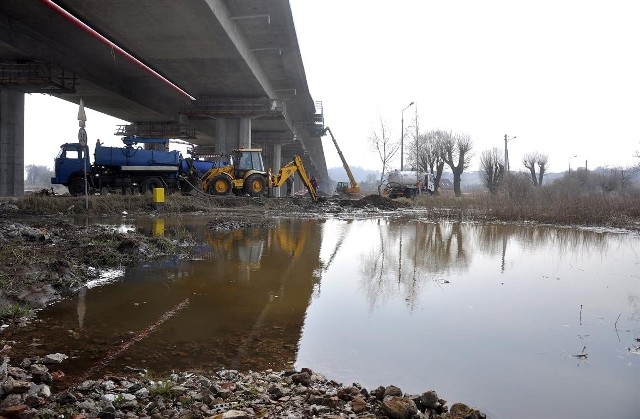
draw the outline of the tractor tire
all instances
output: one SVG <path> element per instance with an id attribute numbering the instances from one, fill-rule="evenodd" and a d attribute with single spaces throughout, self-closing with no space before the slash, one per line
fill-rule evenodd
<path id="1" fill-rule="evenodd" d="M 154 188 L 164 188 L 164 183 L 163 185 L 162 179 L 155 177 L 149 177 L 151 178 L 147 178 L 141 183 L 140 187 L 140 191 L 143 195 L 148 193 L 152 193 Z"/>
<path id="2" fill-rule="evenodd" d="M 81 176 L 76 176 L 69 181 L 68 186 L 69 193 L 73 196 L 79 196 L 84 194 L 85 190 L 85 183 L 84 178 L 80 177 Z"/>
<path id="3" fill-rule="evenodd" d="M 266 181 L 265 177 L 259 174 L 253 174 L 248 177 L 245 180 L 243 188 L 246 193 L 253 197 L 261 196 L 265 193 Z"/>
<path id="4" fill-rule="evenodd" d="M 230 193 L 232 188 L 230 179 L 223 175 L 217 175 L 210 181 L 207 192 L 208 194 L 220 196 L 227 195 Z"/>

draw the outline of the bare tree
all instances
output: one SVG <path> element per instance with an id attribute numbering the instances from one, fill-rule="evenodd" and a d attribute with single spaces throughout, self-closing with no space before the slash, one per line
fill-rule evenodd
<path id="1" fill-rule="evenodd" d="M 454 192 L 457 197 L 461 196 L 461 189 L 460 185 L 461 181 L 461 176 L 465 169 L 469 167 L 472 156 L 471 150 L 473 146 L 472 140 L 468 134 L 453 134 L 444 144 L 444 154 L 443 158 L 446 164 L 451 168 L 453 175 Z"/>
<path id="2" fill-rule="evenodd" d="M 522 160 L 523 164 L 530 172 L 531 179 L 534 185 L 534 186 L 538 186 L 538 180 L 536 174 L 536 169 L 535 164 L 537 160 L 537 152 L 531 152 L 524 155 Z"/>
<path id="3" fill-rule="evenodd" d="M 31 164 L 26 166 L 25 165 L 26 175 L 25 181 L 28 185 L 35 186 L 50 186 L 50 181 L 54 174 L 52 170 L 48 166 Z"/>
<path id="4" fill-rule="evenodd" d="M 452 136 L 451 132 L 447 132 L 442 130 L 432 130 L 424 134 L 417 135 L 417 129 L 412 135 L 412 142 L 408 145 L 409 153 L 409 163 L 418 170 L 423 172 L 430 173 L 434 176 L 434 192 L 438 193 L 439 185 L 444 169 L 445 162 L 444 159 L 444 145 L 448 138 Z M 412 127 L 415 129 L 417 122 L 414 118 L 414 123 Z M 419 143 L 416 146 L 416 137 Z"/>
<path id="5" fill-rule="evenodd" d="M 542 187 L 544 175 L 545 174 L 548 167 L 548 162 L 549 158 L 547 154 L 538 153 L 538 157 L 537 162 L 539 170 L 538 181 L 538 185 Z"/>
<path id="6" fill-rule="evenodd" d="M 386 126 L 386 125 L 381 116 L 379 119 L 380 125 L 379 130 L 373 129 L 369 137 L 369 141 L 371 150 L 377 152 L 379 158 L 382 165 L 382 171 L 378 186 L 378 193 L 381 194 L 382 185 L 385 177 L 386 172 L 389 167 L 389 163 L 399 150 L 399 144 L 391 139 L 390 133 Z"/>
<path id="7" fill-rule="evenodd" d="M 495 194 L 497 191 L 504 178 L 505 168 L 504 159 L 497 147 L 492 148 L 494 149 L 483 151 L 480 157 L 480 169 L 483 182 L 489 190 L 491 194 Z"/>
<path id="8" fill-rule="evenodd" d="M 598 176 L 597 182 L 604 194 L 615 192 L 619 192 L 624 193 L 625 191 L 631 183 L 634 175 L 634 168 L 613 167 L 613 168 L 602 170 Z"/>
<path id="9" fill-rule="evenodd" d="M 545 174 L 548 167 L 548 155 L 542 153 L 536 152 L 531 152 L 523 155 L 523 165 L 529 170 L 532 182 L 534 186 L 542 186 L 543 179 Z M 538 167 L 538 175 L 536 175 L 536 164 Z"/>
<path id="10" fill-rule="evenodd" d="M 445 153 L 445 144 L 452 135 L 451 132 L 447 132 L 442 130 L 434 130 L 427 132 L 424 151 L 421 155 L 423 169 L 434 175 L 434 185 L 435 193 L 438 192 L 440 181 L 444 170 L 445 160 L 444 161 Z"/>

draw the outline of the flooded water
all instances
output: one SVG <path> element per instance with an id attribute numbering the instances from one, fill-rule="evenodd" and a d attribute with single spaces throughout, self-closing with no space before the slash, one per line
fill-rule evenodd
<path id="1" fill-rule="evenodd" d="M 245 369 L 308 367 L 344 384 L 357 382 L 371 389 L 392 384 L 411 394 L 433 389 L 450 403 L 461 401 L 484 410 L 491 418 L 640 418 L 640 237 L 627 233 L 551 227 L 530 227 L 380 219 L 326 220 L 278 219 L 268 228 L 216 232 L 207 227 L 205 218 L 173 220 L 139 220 L 136 227 L 159 234 L 174 228 L 202 239 L 196 257 L 189 261 L 170 258 L 124 270 L 119 281 L 88 289 L 41 312 L 33 329 L 10 336 L 25 355 L 56 351 L 73 356 L 63 367 L 70 383 L 88 376 L 122 372 L 128 367 L 146 368 L 157 374 L 176 369 L 213 369 L 221 367 Z"/>

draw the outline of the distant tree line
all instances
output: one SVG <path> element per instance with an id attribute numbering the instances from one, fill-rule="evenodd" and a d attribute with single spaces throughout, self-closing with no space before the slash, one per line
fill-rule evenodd
<path id="1" fill-rule="evenodd" d="M 412 126 L 407 127 L 401 138 L 408 137 L 409 141 L 404 142 L 404 153 L 407 157 L 408 164 L 415 170 L 433 174 L 435 190 L 438 193 L 445 166 L 449 168 L 453 175 L 454 196 L 461 196 L 461 177 L 465 170 L 469 168 L 473 154 L 473 142 L 468 134 L 438 129 L 420 133 L 417 114 Z M 541 188 L 549 168 L 549 158 L 547 154 L 537 151 L 525 153 L 521 161 L 527 171 L 510 173 L 506 169 L 504 154 L 495 147 L 480 153 L 480 171 L 483 184 L 491 194 L 504 193 L 512 199 L 527 193 L 530 188 Z M 596 174 L 590 173 L 585 169 L 582 174 L 578 169 L 575 174 L 569 173 L 564 177 L 580 179 L 578 186 L 590 188 L 606 193 L 624 191 L 630 186 L 632 175 L 640 170 L 640 161 L 633 169 L 611 168 Z M 385 177 L 390 168 L 390 164 L 400 150 L 400 142 L 393 138 L 386 122 L 379 116 L 379 126 L 371 131 L 369 138 L 370 147 L 378 155 L 382 168 L 378 186 L 379 193 Z M 634 156 L 640 158 L 640 151 L 636 151 Z"/>
<path id="2" fill-rule="evenodd" d="M 54 171 L 47 166 L 41 165 L 30 164 L 30 165 L 25 166 L 25 183 L 30 186 L 38 186 L 47 187 L 51 186 L 51 179 L 54 175 Z"/>
<path id="3" fill-rule="evenodd" d="M 526 153 L 523 157 L 522 162 L 527 171 L 510 173 L 505 172 L 504 156 L 496 147 L 482 152 L 480 160 L 480 171 L 482 179 L 484 185 L 491 194 L 501 193 L 507 198 L 523 198 L 531 193 L 531 189 L 542 187 L 545 174 L 549 166 L 549 159 L 546 154 L 538 152 Z M 566 189 L 566 193 L 578 193 L 584 196 L 595 193 L 607 195 L 613 193 L 624 194 L 628 192 L 635 192 L 633 185 L 633 179 L 640 170 L 640 165 L 631 168 L 613 167 L 602 168 L 594 171 L 589 171 L 585 168 L 581 168 L 572 172 L 568 171 L 562 178 L 554 181 L 553 185 L 547 185 L 551 188 Z"/>

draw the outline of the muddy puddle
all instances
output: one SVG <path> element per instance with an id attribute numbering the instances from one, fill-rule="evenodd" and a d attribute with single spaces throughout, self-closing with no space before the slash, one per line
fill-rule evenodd
<path id="1" fill-rule="evenodd" d="M 72 358 L 63 365 L 67 385 L 85 377 L 128 373 L 141 367 L 158 376 L 171 370 L 232 368 L 258 370 L 308 367 L 344 384 L 357 382 L 368 388 L 393 384 L 412 394 L 432 389 L 450 402 L 461 401 L 479 408 L 491 417 L 640 418 L 640 237 L 629 233 L 565 228 L 422 222 L 383 218 L 360 220 L 279 219 L 260 227 L 212 229 L 206 218 L 148 219 L 121 223 L 120 228 L 130 226 L 160 235 L 167 229 L 179 229 L 184 236 L 197 238 L 200 243 L 193 259 L 167 258 L 123 270 L 118 280 L 83 290 L 81 294 L 40 311 L 37 321 L 25 331 L 7 332 L 22 356 L 61 352 Z"/>

